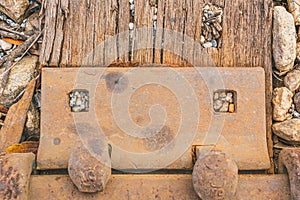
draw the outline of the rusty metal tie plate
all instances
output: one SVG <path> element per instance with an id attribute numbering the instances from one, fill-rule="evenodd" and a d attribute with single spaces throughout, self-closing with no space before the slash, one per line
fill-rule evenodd
<path id="1" fill-rule="evenodd" d="M 104 137 L 112 147 L 112 167 L 118 169 L 154 169 L 161 168 L 184 169 L 192 169 L 195 145 L 203 154 L 213 148 L 224 151 L 235 160 L 240 170 L 249 170 L 268 169 L 270 164 L 266 141 L 265 96 L 265 83 L 264 72 L 262 68 L 179 68 L 143 66 L 136 68 L 43 68 L 42 75 L 41 126 L 41 135 L 37 161 L 39 169 L 67 168 L 71 148 L 79 142 L 84 142 L 85 138 L 95 138 L 95 145 L 97 145 L 97 139 Z M 219 112 L 214 106 L 216 93 L 221 96 L 222 91 L 231 91 L 233 109 L 227 112 Z"/>

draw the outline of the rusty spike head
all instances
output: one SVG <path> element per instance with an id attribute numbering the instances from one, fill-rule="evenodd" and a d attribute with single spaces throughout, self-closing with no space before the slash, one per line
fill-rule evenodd
<path id="1" fill-rule="evenodd" d="M 199 157 L 196 162 L 193 171 L 192 178 L 194 189 L 197 194 L 201 199 L 210 200 L 221 199 L 228 200 L 232 199 L 235 195 L 236 188 L 238 183 L 238 169 L 236 163 L 232 160 L 223 152 L 215 151 L 211 151 L 209 154 L 202 158 Z"/>
<path id="2" fill-rule="evenodd" d="M 69 175 L 73 182 L 77 187 L 79 191 L 84 192 L 102 192 L 104 189 L 111 175 L 111 164 L 110 159 L 111 149 L 108 144 L 103 143 L 99 143 L 96 148 L 96 151 L 92 150 L 89 151 L 83 143 L 80 143 L 79 146 L 74 147 L 71 152 L 68 165 L 68 169 Z M 96 144 L 94 140 L 92 145 Z M 98 158 L 101 157 L 101 159 Z"/>

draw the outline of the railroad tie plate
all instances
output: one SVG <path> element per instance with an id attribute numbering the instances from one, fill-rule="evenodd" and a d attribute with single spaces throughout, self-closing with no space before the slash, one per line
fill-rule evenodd
<path id="1" fill-rule="evenodd" d="M 41 126 L 41 135 L 37 161 L 39 169 L 67 168 L 68 161 L 71 150 L 77 143 L 94 140 L 94 142 L 87 142 L 86 147 L 92 150 L 97 141 L 105 139 L 112 147 L 111 162 L 114 169 L 155 169 L 159 168 L 180 169 L 192 169 L 196 153 L 205 152 L 213 148 L 224 151 L 235 160 L 240 170 L 255 170 L 268 169 L 270 164 L 266 140 L 265 91 L 265 83 L 264 72 L 262 68 L 180 68 L 142 66 L 137 68 L 43 68 L 42 75 Z"/>

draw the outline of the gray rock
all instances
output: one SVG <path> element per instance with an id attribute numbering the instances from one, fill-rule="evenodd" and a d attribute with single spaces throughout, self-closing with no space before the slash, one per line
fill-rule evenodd
<path id="1" fill-rule="evenodd" d="M 275 88 L 273 92 L 273 96 L 272 100 L 273 106 L 273 119 L 276 121 L 283 121 L 287 119 L 288 115 L 289 108 L 290 108 L 292 104 L 292 100 L 293 94 L 288 88 L 284 87 L 279 87 L 281 88 Z"/>
<path id="2" fill-rule="evenodd" d="M 28 138 L 38 138 L 40 134 L 40 115 L 38 109 L 33 105 L 35 104 L 31 103 L 28 110 L 27 115 L 27 117 L 25 125 L 25 130 L 24 128 L 25 133 Z"/>
<path id="3" fill-rule="evenodd" d="M 20 93 L 33 78 L 36 71 L 36 66 L 38 59 L 38 57 L 34 56 L 27 56 L 29 57 L 25 57 L 16 64 L 11 70 L 8 80 L 7 84 L 3 92 L 2 96 L 0 96 L 0 104 L 9 107 L 14 103 L 15 103 L 17 99 L 16 98 Z M 2 79 L 1 75 L 0 77 L 0 81 Z"/>
<path id="4" fill-rule="evenodd" d="M 220 112 L 228 112 L 229 106 L 229 102 L 225 101 L 222 106 L 220 110 Z"/>
<path id="5" fill-rule="evenodd" d="M 0 39 L 0 43 L 1 49 L 4 49 L 2 50 L 6 51 L 12 48 L 13 45 L 5 41 Z"/>
<path id="6" fill-rule="evenodd" d="M 297 111 L 298 112 L 300 112 L 300 92 L 299 92 L 295 94 L 293 100 L 294 100 L 295 108 Z"/>
<path id="7" fill-rule="evenodd" d="M 276 123 L 272 125 L 272 130 L 274 134 L 283 139 L 286 143 L 295 144 L 300 144 L 300 119 L 296 118 L 292 119 L 290 119 L 283 122 Z"/>
<path id="8" fill-rule="evenodd" d="M 27 0 L 0 0 L 0 11 L 7 15 L 9 17 L 16 22 L 20 24 L 23 21 L 25 12 L 27 8 L 29 5 L 29 1 Z"/>
<path id="9" fill-rule="evenodd" d="M 288 10 L 291 14 L 292 12 L 293 18 L 294 16 L 295 25 L 300 25 L 300 0 L 287 0 L 288 6 Z"/>
<path id="10" fill-rule="evenodd" d="M 218 111 L 221 107 L 222 109 L 223 104 L 224 103 L 220 100 L 215 100 L 213 106 L 215 111 Z"/>
<path id="11" fill-rule="evenodd" d="M 300 70 L 294 70 L 290 72 L 285 76 L 284 80 L 284 84 L 289 90 L 293 92 L 299 88 L 300 84 Z"/>
<path id="12" fill-rule="evenodd" d="M 209 48 L 213 46 L 213 44 L 211 42 L 207 42 L 203 44 L 204 49 L 205 48 Z"/>
<path id="13" fill-rule="evenodd" d="M 275 6 L 274 8 L 273 23 L 273 55 L 275 63 L 275 67 L 281 72 L 285 72 L 289 71 L 293 69 L 294 63 L 296 56 L 296 31 L 294 23 L 294 19 L 292 15 L 288 12 L 287 12 L 285 8 L 281 6 Z"/>

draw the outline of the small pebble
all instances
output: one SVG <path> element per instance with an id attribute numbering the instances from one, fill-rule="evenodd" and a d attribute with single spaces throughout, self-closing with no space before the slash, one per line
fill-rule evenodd
<path id="1" fill-rule="evenodd" d="M 231 93 L 227 93 L 225 100 L 229 102 L 230 103 L 234 102 L 233 101 L 233 94 Z"/>
<path id="2" fill-rule="evenodd" d="M 229 103 L 228 102 L 224 102 L 221 108 L 220 107 L 220 112 L 228 112 L 229 107 Z"/>
<path id="3" fill-rule="evenodd" d="M 296 108 L 297 112 L 300 112 L 300 92 L 299 92 L 295 94 L 293 98 L 294 103 L 295 105 L 295 110 Z"/>
<path id="4" fill-rule="evenodd" d="M 220 95 L 221 98 L 226 98 L 226 96 L 227 96 L 225 92 L 221 92 Z"/>
<path id="5" fill-rule="evenodd" d="M 212 43 L 212 47 L 215 47 L 215 49 L 218 45 L 216 40 L 212 40 L 211 43 Z"/>
<path id="6" fill-rule="evenodd" d="M 216 100 L 216 102 L 215 100 L 213 106 L 215 111 L 218 111 L 221 107 L 222 109 L 223 104 L 224 103 L 220 100 Z"/>
<path id="7" fill-rule="evenodd" d="M 229 104 L 229 109 L 227 110 L 231 113 L 233 113 L 235 111 L 235 107 L 234 104 Z"/>
<path id="8" fill-rule="evenodd" d="M 214 16 L 214 13 L 212 11 L 208 11 L 207 16 L 208 14 L 208 18 L 210 18 Z"/>
<path id="9" fill-rule="evenodd" d="M 209 10 L 210 8 L 210 6 L 209 5 L 205 5 L 203 9 L 205 12 L 205 10 Z"/>
<path id="10" fill-rule="evenodd" d="M 129 24 L 129 30 L 133 30 L 134 29 L 134 25 L 131 21 Z"/>
<path id="11" fill-rule="evenodd" d="M 130 10 L 134 10 L 135 7 L 134 4 L 131 4 L 130 6 Z"/>
<path id="12" fill-rule="evenodd" d="M 5 52 L 6 51 L 12 48 L 14 46 L 12 44 L 0 39 L 1 50 L 2 48 Z"/>
<path id="13" fill-rule="evenodd" d="M 212 47 L 212 43 L 211 42 L 207 42 L 203 44 L 203 46 L 204 48 L 208 48 Z"/>
<path id="14" fill-rule="evenodd" d="M 214 94 L 214 100 L 217 100 L 219 97 L 219 95 L 216 91 Z"/>
<path id="15" fill-rule="evenodd" d="M 200 38 L 200 43 L 203 44 L 205 43 L 205 38 L 202 34 Z"/>

